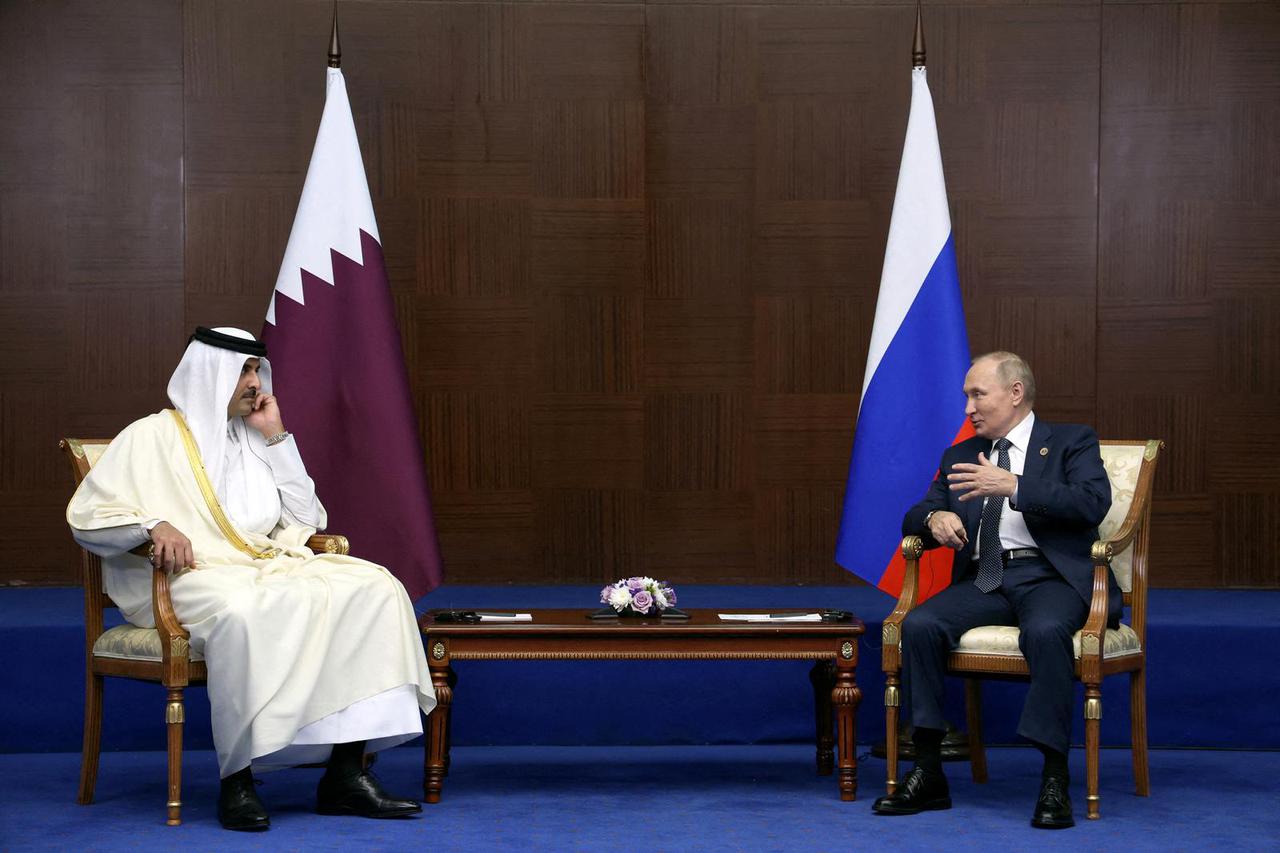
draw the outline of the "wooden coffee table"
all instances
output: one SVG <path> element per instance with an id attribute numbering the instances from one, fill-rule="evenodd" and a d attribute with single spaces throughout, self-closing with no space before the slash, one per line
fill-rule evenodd
<path id="1" fill-rule="evenodd" d="M 810 676 L 815 698 L 817 772 L 829 776 L 836 765 L 841 800 L 854 801 L 857 785 L 855 712 L 862 695 L 855 682 L 859 639 L 866 627 L 857 617 L 847 622 L 728 622 L 719 620 L 718 612 L 767 613 L 778 610 L 689 610 L 690 619 L 679 621 L 628 618 L 588 620 L 586 610 L 547 610 L 531 610 L 532 622 L 436 623 L 434 610 L 419 618 L 438 706 L 429 716 L 425 743 L 424 798 L 427 803 L 438 803 L 449 767 L 451 703 L 456 676 L 451 663 L 456 660 L 814 660 Z"/>

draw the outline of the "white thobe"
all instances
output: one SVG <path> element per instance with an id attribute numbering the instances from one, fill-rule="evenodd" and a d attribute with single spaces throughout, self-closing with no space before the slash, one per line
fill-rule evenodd
<path id="1" fill-rule="evenodd" d="M 204 566 L 203 542 L 175 520 L 174 526 L 191 537 L 198 567 L 175 575 L 170 585 L 174 608 L 197 648 L 221 645 L 208 651 L 215 740 L 235 740 L 234 744 L 218 743 L 223 777 L 252 762 L 254 769 L 264 770 L 326 760 L 332 744 L 364 740 L 370 753 L 422 734 L 419 708 L 428 712 L 435 701 L 428 678 L 418 677 L 363 697 L 310 721 L 303 712 L 294 729 L 278 721 L 269 695 L 261 701 L 260 715 L 269 720 L 261 726 L 273 733 L 257 737 L 252 726 L 246 731 L 240 721 L 226 719 L 246 704 L 239 694 L 229 703 L 220 703 L 214 660 L 249 652 L 247 640 L 264 626 L 246 630 L 237 619 L 265 622 L 269 654 L 312 637 L 272 636 L 270 623 L 280 621 L 270 615 L 300 606 L 316 613 L 319 620 L 342 632 L 343 610 L 317 609 L 315 584 L 325 585 L 318 595 L 325 608 L 331 598 L 344 600 L 352 608 L 386 609 L 391 619 L 404 623 L 404 608 L 412 622 L 412 609 L 401 586 L 380 568 L 351 558 L 339 558 L 345 565 L 318 572 L 299 569 L 296 549 L 259 567 Z M 220 506 L 239 532 L 263 538 L 295 531 L 294 539 L 325 525 L 326 517 L 292 437 L 270 447 L 250 446 L 242 418 L 229 420 L 225 464 L 219 465 L 220 482 L 213 484 Z M 72 526 L 75 540 L 103 558 L 108 591 L 131 622 L 151 626 L 150 572 L 116 568 L 129 550 L 149 540 L 149 530 L 161 521 L 170 521 L 160 509 L 145 507 L 159 514 L 130 523 L 92 528 Z M 398 636 L 365 654 L 413 655 L 405 648 L 403 623 Z M 361 666 L 360 649 L 334 648 L 342 659 L 336 666 Z M 146 434 L 156 430 L 137 427 L 147 424 L 167 430 L 163 414 L 139 422 L 129 429 Z M 246 662 L 228 665 L 226 681 L 245 680 Z M 98 489 L 98 504 L 117 502 L 117 488 Z M 425 660 L 415 633 L 417 659 L 408 667 L 425 675 Z M 78 518 L 96 525 L 101 519 L 85 513 L 94 501 L 86 497 Z M 311 584 L 310 597 L 291 601 L 297 586 Z M 304 569 L 335 558 L 321 554 L 305 560 Z M 89 477 L 110 482 L 111 474 L 95 466 Z M 105 455 L 99 465 L 119 465 L 121 461 Z M 283 730 L 293 735 L 283 743 L 279 732 Z M 229 621 L 227 612 L 244 611 Z M 227 685 L 228 694 L 244 692 Z M 78 507 L 74 498 L 67 517 Z M 309 709 L 325 705 L 303 702 Z M 252 680 L 243 685 L 252 693 Z M 284 560 L 290 568 L 277 568 Z"/>

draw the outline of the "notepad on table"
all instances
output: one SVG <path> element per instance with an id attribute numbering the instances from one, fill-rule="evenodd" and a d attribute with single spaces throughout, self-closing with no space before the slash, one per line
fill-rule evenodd
<path id="1" fill-rule="evenodd" d="M 532 622 L 532 613 L 510 613 L 488 612 L 476 611 L 476 615 L 479 616 L 481 622 Z"/>
<path id="2" fill-rule="evenodd" d="M 821 615 L 816 612 L 809 613 L 799 612 L 791 613 L 746 613 L 742 614 L 724 613 L 718 615 L 722 621 L 758 622 L 766 623 L 771 622 L 821 622 Z"/>

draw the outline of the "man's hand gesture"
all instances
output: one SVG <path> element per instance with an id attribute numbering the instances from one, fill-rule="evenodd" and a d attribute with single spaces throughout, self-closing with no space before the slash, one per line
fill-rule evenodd
<path id="1" fill-rule="evenodd" d="M 264 438 L 269 438 L 285 431 L 279 406 L 275 396 L 268 394 L 259 394 L 254 401 L 252 410 L 244 419 L 249 426 L 262 434 Z"/>
<path id="2" fill-rule="evenodd" d="M 190 540 L 183 534 L 167 522 L 162 521 L 155 525 L 150 532 L 153 548 L 151 558 L 153 566 L 171 573 L 177 570 L 194 566 L 194 556 Z"/>
<path id="3" fill-rule="evenodd" d="M 948 476 L 949 486 L 952 492 L 962 492 L 958 499 L 962 502 L 977 498 L 992 496 L 1013 497 L 1017 486 L 1017 477 L 1009 471 L 1002 469 L 990 461 L 984 453 L 978 455 L 978 463 L 956 463 Z"/>

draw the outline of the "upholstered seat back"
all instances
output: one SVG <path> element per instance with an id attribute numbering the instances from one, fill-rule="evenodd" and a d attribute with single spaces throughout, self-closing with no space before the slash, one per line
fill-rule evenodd
<path id="1" fill-rule="evenodd" d="M 107 442 L 95 442 L 91 443 L 83 443 L 82 445 L 90 468 L 96 464 L 106 450 L 109 445 Z"/>
<path id="2" fill-rule="evenodd" d="M 1101 445 L 1101 454 L 1112 488 L 1112 502 L 1110 510 L 1099 527 L 1099 538 L 1105 540 L 1110 538 L 1117 532 L 1127 515 L 1133 502 L 1146 447 L 1142 444 L 1111 444 L 1104 441 Z M 1126 549 L 1113 556 L 1111 565 L 1118 584 L 1125 593 L 1132 592 L 1132 567 L 1134 545 L 1132 541 Z"/>
<path id="3" fill-rule="evenodd" d="M 106 451 L 110 443 L 110 439 L 81 439 L 69 438 L 63 440 L 63 444 L 75 460 L 73 468 L 77 486 Z"/>
<path id="4" fill-rule="evenodd" d="M 81 439 L 69 438 L 63 440 L 63 446 L 70 451 L 73 461 L 73 469 L 75 482 L 78 487 L 90 470 L 104 454 L 111 440 L 101 439 Z M 105 596 L 105 580 L 100 578 L 98 585 L 98 591 L 103 594 L 98 604 L 102 606 L 113 606 Z M 96 568 L 95 573 L 100 577 L 101 571 Z"/>

